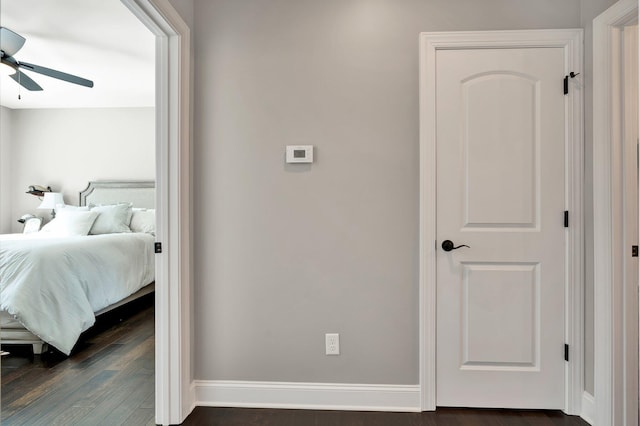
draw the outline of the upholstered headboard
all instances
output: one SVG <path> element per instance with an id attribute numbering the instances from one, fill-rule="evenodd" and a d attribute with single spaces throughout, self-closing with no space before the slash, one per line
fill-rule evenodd
<path id="1" fill-rule="evenodd" d="M 134 207 L 143 208 L 155 208 L 155 181 L 90 181 L 87 188 L 80 192 L 79 206 L 91 205 L 112 204 L 122 202 L 132 202 Z"/>

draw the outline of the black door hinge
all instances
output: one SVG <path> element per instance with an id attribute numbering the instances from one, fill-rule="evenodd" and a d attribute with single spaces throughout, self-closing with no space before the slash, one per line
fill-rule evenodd
<path id="1" fill-rule="evenodd" d="M 569 90 L 569 78 L 574 78 L 581 73 L 570 72 L 568 76 L 567 74 L 564 78 L 564 89 L 563 91 L 564 95 L 567 95 Z"/>
<path id="2" fill-rule="evenodd" d="M 162 243 L 160 242 L 155 242 L 154 245 L 154 249 L 156 254 L 161 253 L 162 253 Z"/>
<path id="3" fill-rule="evenodd" d="M 569 227 L 569 213 L 568 211 L 564 211 L 564 227 L 567 228 Z"/>
<path id="4" fill-rule="evenodd" d="M 568 362 L 569 360 L 569 346 L 570 345 L 566 344 L 564 346 L 564 360 Z"/>
<path id="5" fill-rule="evenodd" d="M 638 257 L 638 245 L 633 245 L 632 248 L 632 257 Z"/>

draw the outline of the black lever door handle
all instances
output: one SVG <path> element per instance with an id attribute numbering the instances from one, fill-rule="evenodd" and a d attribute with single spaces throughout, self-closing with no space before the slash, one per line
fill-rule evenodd
<path id="1" fill-rule="evenodd" d="M 447 252 L 464 247 L 471 248 L 467 245 L 464 245 L 454 246 L 454 243 L 450 240 L 444 240 L 441 246 L 443 250 Z"/>

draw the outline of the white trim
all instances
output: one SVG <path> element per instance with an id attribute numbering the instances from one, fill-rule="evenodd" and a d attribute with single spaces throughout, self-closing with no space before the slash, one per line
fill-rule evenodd
<path id="1" fill-rule="evenodd" d="M 580 416 L 582 419 L 591 425 L 594 425 L 595 413 L 595 400 L 593 396 L 589 393 L 585 391 L 582 398 L 582 408 Z"/>
<path id="2" fill-rule="evenodd" d="M 624 342 L 621 315 L 623 311 L 623 288 L 621 262 L 622 237 L 621 232 L 622 186 L 617 165 L 619 159 L 616 154 L 621 150 L 619 136 L 621 113 L 620 102 L 620 28 L 626 24 L 637 20 L 638 10 L 638 0 L 620 0 L 593 20 L 593 147 L 594 261 L 594 371 L 595 423 L 599 426 L 622 425 L 623 404 L 625 399 L 623 362 Z"/>
<path id="3" fill-rule="evenodd" d="M 232 381 L 215 381 L 195 380 L 196 406 L 208 406 L 294 409 L 335 410 L 412 412 L 420 412 L 420 389 L 418 385 L 386 385 L 313 383 Z"/>
<path id="4" fill-rule="evenodd" d="M 156 424 L 177 424 L 182 422 L 193 408 L 191 385 L 191 333 L 190 208 L 191 197 L 190 190 L 190 29 L 167 0 L 121 0 L 124 5 L 156 35 L 156 200 L 157 240 L 162 242 L 164 252 L 156 256 L 156 420 Z"/>
<path id="5" fill-rule="evenodd" d="M 434 243 L 436 239 L 436 178 L 435 93 L 436 88 L 435 73 L 436 51 L 442 49 L 501 47 L 559 47 L 565 49 L 565 73 L 581 72 L 583 63 L 582 52 L 583 31 L 579 29 L 563 30 L 540 30 L 420 33 L 420 271 L 420 378 L 422 410 L 436 410 L 436 252 Z M 571 359 L 565 371 L 566 388 L 565 409 L 566 414 L 579 414 L 582 400 L 583 382 L 583 247 L 583 98 L 578 79 L 571 79 L 571 88 L 565 104 L 566 120 L 566 207 L 571 213 L 571 225 L 568 230 L 566 256 L 567 274 L 566 278 L 565 335 L 571 350 Z"/>
<path id="6" fill-rule="evenodd" d="M 622 56 L 623 68 L 621 83 L 624 95 L 622 112 L 624 128 L 621 143 L 623 155 L 622 166 L 623 223 L 622 242 L 624 315 L 623 320 L 624 351 L 623 356 L 623 384 L 624 390 L 623 425 L 638 425 L 638 319 L 638 259 L 630 256 L 630 246 L 638 244 L 638 132 L 638 29 L 636 25 L 632 27 L 625 27 L 623 38 L 623 52 Z M 636 96 L 626 96 L 632 93 Z"/>
<path id="7" fill-rule="evenodd" d="M 436 252 L 435 248 L 436 234 L 436 142 L 436 133 L 435 122 L 436 106 L 435 97 L 436 89 L 435 72 L 435 56 L 438 40 L 434 40 L 433 34 L 420 33 L 420 69 L 419 73 L 420 85 L 419 101 L 420 167 L 419 260 L 419 381 L 421 388 L 421 408 L 425 411 L 434 411 L 436 407 Z"/>

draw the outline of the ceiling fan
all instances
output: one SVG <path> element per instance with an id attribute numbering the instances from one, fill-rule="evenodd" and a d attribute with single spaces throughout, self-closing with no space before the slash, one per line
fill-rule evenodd
<path id="1" fill-rule="evenodd" d="M 31 71 L 51 77 L 90 88 L 93 87 L 93 81 L 89 80 L 70 74 L 37 65 L 19 61 L 13 57 L 22 47 L 27 39 L 4 27 L 0 27 L 0 62 L 4 72 L 7 67 L 11 78 L 24 88 L 31 91 L 42 91 L 42 87 L 21 70 Z"/>

